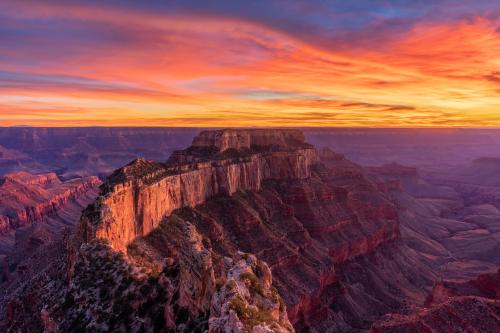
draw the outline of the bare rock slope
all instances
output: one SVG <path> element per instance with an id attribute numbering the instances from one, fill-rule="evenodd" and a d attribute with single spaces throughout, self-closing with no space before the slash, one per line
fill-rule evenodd
<path id="1" fill-rule="evenodd" d="M 372 328 L 371 333 L 385 333 L 428 332 L 432 333 L 463 332 L 473 332 L 494 333 L 499 331 L 500 325 L 500 270 L 494 273 L 481 274 L 475 279 L 465 282 L 443 281 L 436 284 L 427 301 L 427 307 L 410 315 L 390 315 L 375 324 Z"/>

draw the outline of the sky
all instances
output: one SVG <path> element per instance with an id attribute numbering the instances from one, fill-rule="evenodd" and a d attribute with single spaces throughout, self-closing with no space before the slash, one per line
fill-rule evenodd
<path id="1" fill-rule="evenodd" d="M 500 0 L 330 0 L 218 1 L 196 0 L 170 1 L 28 1 L 0 0 L 0 126 L 129 126 L 244 127 L 261 126 L 328 127 L 476 127 L 500 126 Z"/>

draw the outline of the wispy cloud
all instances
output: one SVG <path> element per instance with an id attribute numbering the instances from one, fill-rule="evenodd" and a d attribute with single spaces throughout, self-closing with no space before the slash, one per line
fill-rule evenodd
<path id="1" fill-rule="evenodd" d="M 467 1 L 459 4 L 450 0 L 426 1 L 254 1 L 250 2 L 226 1 L 139 2 L 135 1 L 104 2 L 98 1 L 7 1 L 0 2 L 0 126 L 18 123 L 40 125 L 88 125 L 251 126 L 475 126 L 500 125 L 500 74 L 500 4 L 489 0 Z"/>

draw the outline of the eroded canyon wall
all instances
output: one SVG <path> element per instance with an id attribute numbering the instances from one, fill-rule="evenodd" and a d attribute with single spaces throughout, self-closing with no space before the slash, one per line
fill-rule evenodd
<path id="1" fill-rule="evenodd" d="M 246 130 L 239 136 L 234 136 L 234 130 L 223 131 L 203 132 L 193 140 L 193 147 L 214 144 L 219 153 L 206 160 L 199 158 L 197 162 L 186 163 L 182 160 L 164 164 L 139 159 L 118 170 L 112 175 L 103 192 L 94 205 L 88 209 L 82 218 L 81 232 L 85 240 L 96 238 L 107 239 L 115 249 L 124 251 L 129 243 L 139 236 L 143 236 L 158 226 L 160 222 L 174 210 L 183 207 L 193 207 L 216 195 L 231 195 L 238 191 L 260 191 L 263 180 L 305 179 L 311 176 L 311 166 L 319 161 L 318 152 L 304 143 L 304 137 L 298 131 L 288 131 L 276 135 L 274 131 Z M 247 151 L 240 156 L 225 157 L 223 153 L 230 149 L 250 148 L 255 146 L 271 148 L 264 152 Z"/>
<path id="2" fill-rule="evenodd" d="M 90 197 L 96 196 L 99 185 L 102 183 L 97 177 L 86 177 L 62 182 L 55 173 L 51 173 L 35 175 L 25 172 L 17 172 L 6 175 L 1 181 L 0 186 L 0 235 L 5 234 L 13 230 L 23 226 L 38 223 L 55 214 L 71 201 L 75 201 L 84 196 L 87 196 L 90 192 Z"/>

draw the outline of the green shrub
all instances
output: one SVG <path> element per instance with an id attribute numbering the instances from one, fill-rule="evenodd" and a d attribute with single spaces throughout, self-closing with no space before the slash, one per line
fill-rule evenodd
<path id="1" fill-rule="evenodd" d="M 244 300 L 241 297 L 237 296 L 231 301 L 230 305 L 230 309 L 234 310 L 238 316 L 241 320 L 245 319 L 247 314 L 246 308 L 246 304 Z"/>
<path id="2" fill-rule="evenodd" d="M 239 296 L 237 296 L 231 301 L 230 305 L 230 309 L 234 310 L 238 316 L 245 326 L 246 331 L 251 332 L 252 328 L 257 325 L 264 323 L 271 325 L 276 322 L 270 311 L 257 308 L 258 309 L 251 308 L 246 306 L 246 302 Z"/>
<path id="3" fill-rule="evenodd" d="M 245 272 L 241 274 L 240 275 L 240 279 L 246 280 L 250 281 L 251 287 L 254 291 L 258 293 L 259 295 L 264 296 L 264 292 L 263 288 L 258 279 L 253 273 L 249 272 Z"/>

